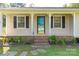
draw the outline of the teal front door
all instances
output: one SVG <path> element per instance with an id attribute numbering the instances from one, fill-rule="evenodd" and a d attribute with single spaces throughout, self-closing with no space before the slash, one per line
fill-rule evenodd
<path id="1" fill-rule="evenodd" d="M 45 32 L 45 16 L 37 16 L 37 33 L 40 34 L 44 34 Z"/>

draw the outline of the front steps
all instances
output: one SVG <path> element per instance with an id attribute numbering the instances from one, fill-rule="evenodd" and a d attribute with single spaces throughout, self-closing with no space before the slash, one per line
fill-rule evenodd
<path id="1" fill-rule="evenodd" d="M 33 43 L 32 47 L 37 48 L 46 48 L 50 46 L 48 42 L 48 37 L 44 36 L 36 36 L 38 37 L 34 37 L 34 45 Z"/>
<path id="2" fill-rule="evenodd" d="M 48 37 L 42 36 L 36 36 L 38 37 L 34 37 L 34 43 L 48 43 Z"/>

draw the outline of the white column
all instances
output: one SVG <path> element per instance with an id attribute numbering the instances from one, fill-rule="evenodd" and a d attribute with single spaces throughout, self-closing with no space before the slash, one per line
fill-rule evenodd
<path id="1" fill-rule="evenodd" d="M 49 14 L 49 35 L 51 35 L 51 14 Z"/>
<path id="2" fill-rule="evenodd" d="M 76 17 L 74 12 L 73 17 L 73 35 L 75 38 L 75 19 L 76 21 L 75 17 Z"/>
<path id="3" fill-rule="evenodd" d="M 33 36 L 34 34 L 34 30 L 33 23 L 33 19 L 34 15 L 32 13 L 31 16 L 31 32 Z"/>
<path id="4" fill-rule="evenodd" d="M 2 19 L 3 15 L 1 13 L 0 16 L 0 36 L 2 36 L 2 32 L 3 26 L 3 17 Z"/>

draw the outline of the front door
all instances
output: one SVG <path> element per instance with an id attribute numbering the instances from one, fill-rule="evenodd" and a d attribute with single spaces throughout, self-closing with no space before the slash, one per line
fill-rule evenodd
<path id="1" fill-rule="evenodd" d="M 45 32 L 45 16 L 37 16 L 37 34 L 44 34 Z"/>

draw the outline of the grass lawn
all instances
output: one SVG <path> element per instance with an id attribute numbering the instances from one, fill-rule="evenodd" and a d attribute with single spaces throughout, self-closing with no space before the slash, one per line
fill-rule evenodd
<path id="1" fill-rule="evenodd" d="M 35 56 L 79 56 L 79 48 L 75 47 L 70 48 L 64 47 L 59 47 L 55 45 L 51 45 L 50 47 L 45 49 L 46 48 L 40 48 L 43 49 L 47 52 L 37 52 L 39 53 Z M 32 49 L 31 45 L 18 45 L 16 46 L 11 46 L 9 51 L 17 51 L 19 53 L 15 54 L 18 56 L 19 55 L 24 51 L 28 52 L 29 57 L 30 56 L 33 56 L 31 52 L 32 50 Z M 2 48 L 0 46 L 0 52 L 2 52 Z M 38 49 L 39 49 L 39 48 L 38 47 Z"/>
<path id="2" fill-rule="evenodd" d="M 28 52 L 30 52 L 32 48 L 31 45 L 18 45 L 14 46 L 11 46 L 9 51 L 17 51 L 18 52 L 17 55 L 21 54 L 24 50 L 25 51 L 29 53 L 27 54 L 31 54 Z"/>
<path id="3" fill-rule="evenodd" d="M 40 53 L 37 55 L 42 56 L 40 55 L 45 56 L 79 56 L 79 48 L 75 47 L 70 48 L 64 47 L 59 48 L 55 46 L 50 46 L 52 47 L 48 48 L 46 53 Z"/>
<path id="4" fill-rule="evenodd" d="M 35 56 L 79 56 L 79 48 L 75 47 L 70 48 L 64 47 L 58 47 L 54 45 L 53 45 L 48 48 L 40 48 L 46 50 L 46 52 L 40 52 Z M 32 49 L 31 45 L 18 45 L 16 46 L 11 46 L 9 51 L 17 51 L 19 53 L 16 54 L 17 56 L 23 52 L 24 51 L 28 52 L 28 55 L 31 56 L 33 55 L 31 53 Z M 2 48 L 0 48 L 0 51 L 2 51 Z"/>

